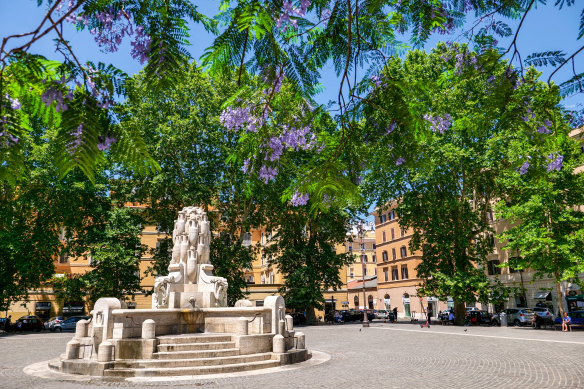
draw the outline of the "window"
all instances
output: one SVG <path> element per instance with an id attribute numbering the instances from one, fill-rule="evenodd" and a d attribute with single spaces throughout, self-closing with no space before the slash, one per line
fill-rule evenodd
<path id="1" fill-rule="evenodd" d="M 363 269 L 363 275 L 366 276 L 367 276 L 367 269 L 365 266 Z"/>
<path id="2" fill-rule="evenodd" d="M 396 249 L 394 248 L 392 248 L 392 256 L 393 260 L 396 260 L 397 258 L 396 253 Z"/>
<path id="3" fill-rule="evenodd" d="M 252 242 L 252 237 L 250 232 L 247 232 L 243 234 L 243 240 L 242 245 L 245 246 L 251 246 Z"/>
<path id="4" fill-rule="evenodd" d="M 274 283 L 274 275 L 273 271 L 270 271 L 269 276 L 269 283 L 272 284 Z"/>
<path id="5" fill-rule="evenodd" d="M 380 215 L 380 223 L 385 223 L 386 221 L 386 215 Z"/>
<path id="6" fill-rule="evenodd" d="M 402 246 L 400 249 L 400 253 L 402 258 L 408 257 L 407 256 L 407 250 L 405 246 Z"/>
<path id="7" fill-rule="evenodd" d="M 518 307 L 527 307 L 527 304 L 525 296 L 521 295 L 522 296 L 515 296 L 515 300 L 517 308 Z"/>
<path id="8" fill-rule="evenodd" d="M 402 265 L 401 268 L 401 273 L 402 279 L 407 279 L 409 278 L 408 273 L 408 269 L 407 265 Z"/>
<path id="9" fill-rule="evenodd" d="M 352 244 L 349 244 L 348 247 L 348 251 L 351 252 L 352 252 L 353 249 Z"/>
<path id="10" fill-rule="evenodd" d="M 501 268 L 497 266 L 501 263 L 500 262 L 499 260 L 492 260 L 488 262 L 488 274 L 490 275 L 494 275 L 501 274 Z"/>
<path id="11" fill-rule="evenodd" d="M 395 238 L 394 230 L 392 227 L 391 232 L 391 239 L 392 241 L 396 239 Z"/>
<path id="12" fill-rule="evenodd" d="M 357 308 L 359 307 L 359 298 L 360 297 L 356 296 L 354 298 L 354 307 Z"/>
<path id="13" fill-rule="evenodd" d="M 523 272 L 523 270 L 521 269 L 517 269 L 517 260 L 520 258 L 514 257 L 510 258 L 509 258 L 508 262 L 509 268 L 509 272 L 512 273 Z"/>
<path id="14" fill-rule="evenodd" d="M 367 263 L 367 256 L 365 255 L 361 255 L 361 262 L 363 263 Z"/>
<path id="15" fill-rule="evenodd" d="M 376 254 L 372 254 L 372 262 L 375 263 L 376 263 Z"/>
<path id="16" fill-rule="evenodd" d="M 384 276 L 384 281 L 387 281 L 385 282 L 389 281 L 388 268 L 384 268 L 383 270 Z"/>
<path id="17" fill-rule="evenodd" d="M 352 268 L 350 268 L 350 278 L 353 278 L 354 276 L 354 269 Z"/>
<path id="18" fill-rule="evenodd" d="M 399 280 L 398 270 L 397 266 L 392 266 L 392 280 Z"/>
<path id="19" fill-rule="evenodd" d="M 372 249 L 375 250 L 376 249 L 376 245 L 374 242 L 372 245 Z"/>
<path id="20" fill-rule="evenodd" d="M 389 220 L 394 220 L 396 217 L 395 211 L 391 210 L 393 211 L 390 211 L 389 216 Z"/>
<path id="21" fill-rule="evenodd" d="M 254 284 L 254 276 L 246 276 L 246 283 L 250 284 Z"/>
<path id="22" fill-rule="evenodd" d="M 401 237 L 404 237 L 405 235 L 405 229 L 401 228 L 400 227 L 400 231 Z"/>
<path id="23" fill-rule="evenodd" d="M 387 262 L 388 260 L 388 255 L 387 251 L 383 251 L 382 256 L 383 262 Z"/>
<path id="24" fill-rule="evenodd" d="M 63 251 L 59 256 L 59 263 L 67 263 L 68 261 L 68 253 L 67 251 Z"/>
<path id="25" fill-rule="evenodd" d="M 256 300 L 255 302 L 255 306 L 258 307 L 263 307 L 264 305 L 264 301 L 262 300 Z"/>
<path id="26" fill-rule="evenodd" d="M 386 242 L 386 233 L 384 230 L 382 233 L 382 241 L 385 242 Z"/>
<path id="27" fill-rule="evenodd" d="M 361 243 L 360 246 L 361 250 L 364 251 L 365 249 L 365 243 Z"/>

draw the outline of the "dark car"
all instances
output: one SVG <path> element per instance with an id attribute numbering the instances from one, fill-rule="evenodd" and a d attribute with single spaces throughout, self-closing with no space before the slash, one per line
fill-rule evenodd
<path id="1" fill-rule="evenodd" d="M 15 321 L 15 323 L 10 327 L 14 331 L 36 331 L 40 332 L 44 329 L 44 325 L 42 320 L 37 316 L 24 316 Z"/>
<path id="2" fill-rule="evenodd" d="M 88 316 L 73 316 L 61 322 L 54 323 L 50 328 L 51 331 L 55 331 L 59 332 L 64 331 L 75 331 L 77 322 L 83 319 L 88 320 L 92 317 Z"/>
<path id="3" fill-rule="evenodd" d="M 480 310 L 475 310 L 473 311 L 468 311 L 469 319 L 470 324 L 477 325 L 485 324 L 488 325 L 496 325 L 497 323 L 493 320 L 493 316 L 486 311 Z"/>
<path id="4" fill-rule="evenodd" d="M 580 311 L 573 311 L 568 313 L 568 317 L 569 315 L 571 319 L 571 324 L 576 325 L 584 325 L 584 310 Z M 554 321 L 555 324 L 558 325 L 557 324 L 561 325 L 562 323 L 562 318 L 558 316 Z"/>

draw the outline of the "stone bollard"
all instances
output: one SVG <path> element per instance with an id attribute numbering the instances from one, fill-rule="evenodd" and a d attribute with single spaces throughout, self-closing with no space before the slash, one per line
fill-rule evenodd
<path id="1" fill-rule="evenodd" d="M 305 343 L 305 334 L 301 332 L 298 332 L 295 337 L 296 337 L 297 341 L 296 346 L 297 349 L 304 349 L 306 348 Z"/>
<path id="2" fill-rule="evenodd" d="M 285 343 L 285 339 L 282 335 L 278 334 L 274 336 L 273 341 L 273 352 L 276 353 L 285 353 L 286 351 Z"/>
<path id="3" fill-rule="evenodd" d="M 155 339 L 156 325 L 155 321 L 151 319 L 146 319 L 142 324 L 142 333 L 141 338 L 144 339 Z"/>
<path id="4" fill-rule="evenodd" d="M 282 335 L 286 335 L 286 324 L 284 320 L 280 320 L 279 323 L 279 333 Z"/>
<path id="5" fill-rule="evenodd" d="M 80 346 L 80 342 L 74 339 L 73 339 L 67 343 L 66 349 L 66 353 L 65 359 L 69 360 L 70 359 L 78 359 L 79 357 Z"/>
<path id="6" fill-rule="evenodd" d="M 248 335 L 248 322 L 247 318 L 243 317 L 241 317 L 237 319 L 236 324 L 236 335 Z"/>
<path id="7" fill-rule="evenodd" d="M 76 325 L 75 339 L 76 338 L 80 338 L 87 337 L 87 334 L 88 320 L 79 320 Z"/>
<path id="8" fill-rule="evenodd" d="M 112 358 L 113 344 L 108 341 L 103 341 L 100 345 L 98 351 L 98 362 L 108 362 L 112 360 Z"/>
<path id="9" fill-rule="evenodd" d="M 293 329 L 293 317 L 290 315 L 286 315 L 285 318 L 286 323 L 286 327 L 288 331 L 292 331 Z"/>

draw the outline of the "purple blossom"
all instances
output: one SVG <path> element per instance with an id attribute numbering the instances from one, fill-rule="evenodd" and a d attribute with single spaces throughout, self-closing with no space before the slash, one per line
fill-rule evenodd
<path id="1" fill-rule="evenodd" d="M 549 154 L 548 154 L 547 158 L 549 162 L 547 169 L 548 173 L 549 172 L 553 170 L 559 171 L 562 169 L 563 165 L 563 157 L 561 154 L 557 153 L 555 154 L 551 153 Z"/>
<path id="2" fill-rule="evenodd" d="M 0 146 L 2 146 L 5 148 L 18 144 L 19 140 L 18 138 L 7 131 L 0 131 Z M 1 123 L 6 123 L 8 119 L 4 116 L 2 120 L 0 120 Z"/>
<path id="3" fill-rule="evenodd" d="M 294 192 L 291 199 L 291 204 L 296 207 L 302 205 L 306 205 L 309 199 L 309 195 L 297 192 Z"/>
<path id="4" fill-rule="evenodd" d="M 433 116 L 429 114 L 426 114 L 422 117 L 431 124 L 430 128 L 434 133 L 439 132 L 437 133 L 443 134 L 449 129 L 452 123 L 452 118 L 449 114 L 445 114 L 444 117 L 437 116 Z"/>
<path id="5" fill-rule="evenodd" d="M 246 173 L 251 172 L 250 159 L 245 159 L 244 162 L 242 169 L 243 172 Z"/>
<path id="6" fill-rule="evenodd" d="M 275 161 L 279 159 L 283 152 L 283 146 L 281 139 L 277 137 L 271 137 L 267 145 L 271 150 L 270 161 Z"/>
<path id="7" fill-rule="evenodd" d="M 398 124 L 394 121 L 392 121 L 388 127 L 386 133 L 386 135 L 392 133 L 397 125 Z"/>
<path id="8" fill-rule="evenodd" d="M 229 106 L 223 111 L 220 116 L 220 121 L 223 126 L 230 130 L 238 130 L 243 128 L 244 124 L 250 121 L 250 108 L 245 108 L 233 107 Z"/>
<path id="9" fill-rule="evenodd" d="M 381 77 L 378 75 L 373 75 L 371 78 L 376 87 L 380 87 L 381 83 Z"/>
<path id="10" fill-rule="evenodd" d="M 100 151 L 104 151 L 109 149 L 117 140 L 115 137 L 111 136 L 107 136 L 103 137 L 99 137 L 101 142 L 99 143 L 98 143 L 97 147 Z"/>
<path id="11" fill-rule="evenodd" d="M 55 108 L 56 112 L 65 111 L 69 108 L 63 100 L 63 95 L 62 91 L 58 89 L 54 89 L 53 87 L 50 87 L 41 95 L 41 99 L 47 108 L 53 101 L 57 101 Z"/>
<path id="12" fill-rule="evenodd" d="M 261 180 L 266 184 L 271 180 L 274 180 L 278 173 L 277 168 L 273 167 L 269 167 L 265 165 L 262 165 L 259 175 Z"/>
<path id="13" fill-rule="evenodd" d="M 11 105 L 11 108 L 14 110 L 18 110 L 21 108 L 21 104 L 17 98 L 11 98 L 7 93 L 5 96 L 8 101 L 10 101 Z"/>
<path id="14" fill-rule="evenodd" d="M 401 157 L 399 157 L 396 161 L 396 165 L 398 166 L 403 164 L 404 162 L 405 164 L 405 159 Z"/>
<path id="15" fill-rule="evenodd" d="M 520 174 L 522 175 L 526 174 L 528 169 L 530 166 L 530 164 L 528 160 L 526 160 L 522 165 L 519 170 Z"/>

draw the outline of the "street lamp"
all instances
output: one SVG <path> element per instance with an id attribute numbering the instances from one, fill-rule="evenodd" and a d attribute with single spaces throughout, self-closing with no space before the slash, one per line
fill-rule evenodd
<path id="1" fill-rule="evenodd" d="M 362 282 L 363 296 L 364 308 L 363 315 L 364 313 L 363 320 L 363 327 L 369 327 L 370 325 L 367 314 L 367 309 L 366 311 L 367 305 L 366 293 L 365 280 L 365 269 L 366 271 L 365 262 L 365 246 L 364 241 L 365 233 L 362 222 L 361 222 L 359 226 L 358 235 L 360 239 L 361 245 L 361 251 L 362 273 Z"/>

